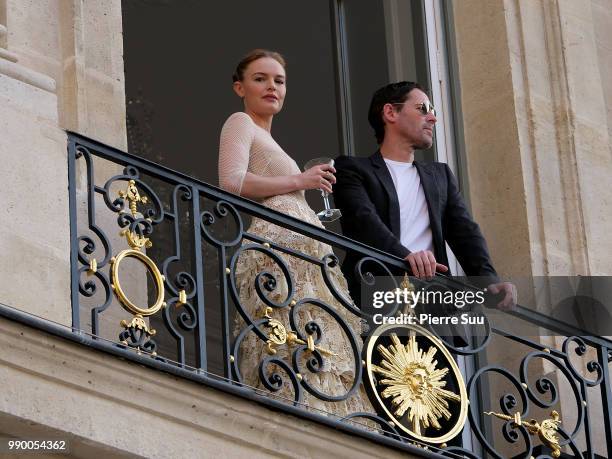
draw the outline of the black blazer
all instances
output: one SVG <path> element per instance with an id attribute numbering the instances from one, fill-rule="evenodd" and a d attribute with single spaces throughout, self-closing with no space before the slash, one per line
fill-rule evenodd
<path id="1" fill-rule="evenodd" d="M 402 258 L 411 252 L 400 243 L 400 215 L 398 198 L 391 176 L 379 150 L 368 158 L 340 156 L 335 163 L 337 182 L 334 186 L 334 203 L 342 211 L 341 226 L 344 235 Z M 427 164 L 415 161 L 414 164 L 418 171 L 428 207 L 433 241 L 434 254 L 438 262 L 448 266 L 445 242 L 450 246 L 468 276 L 485 276 L 497 282 L 497 275 L 492 265 L 486 243 L 478 225 L 472 218 L 459 191 L 456 179 L 446 164 L 436 162 Z M 343 265 L 343 271 L 350 283 L 358 257 L 355 253 L 349 251 Z"/>

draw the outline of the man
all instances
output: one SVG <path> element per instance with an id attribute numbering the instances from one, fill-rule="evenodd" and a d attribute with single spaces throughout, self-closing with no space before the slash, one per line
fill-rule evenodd
<path id="1" fill-rule="evenodd" d="M 368 158 L 340 156 L 335 162 L 337 182 L 334 187 L 334 201 L 343 213 L 341 223 L 343 232 L 346 236 L 404 259 L 414 275 L 420 278 L 431 278 L 437 272 L 445 273 L 449 271 L 445 242 L 450 246 L 468 276 L 480 276 L 490 279 L 489 291 L 494 294 L 504 292 L 504 297 L 498 305 L 499 309 L 511 309 L 517 300 L 513 284 L 499 282 L 491 262 L 485 240 L 477 224 L 473 221 L 459 192 L 456 180 L 446 164 L 436 162 L 427 164 L 414 161 L 414 151 L 430 148 L 433 142 L 433 131 L 437 118 L 427 95 L 418 83 L 400 82 L 385 86 L 377 91 L 372 98 L 368 118 L 377 138 L 379 150 Z M 342 268 L 354 294 L 358 298 L 354 269 L 358 259 L 356 253 L 348 253 Z"/>

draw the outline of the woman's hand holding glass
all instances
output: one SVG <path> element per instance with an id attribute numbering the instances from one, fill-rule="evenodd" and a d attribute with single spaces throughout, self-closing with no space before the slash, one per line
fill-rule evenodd
<path id="1" fill-rule="evenodd" d="M 306 172 L 303 175 L 307 174 L 314 175 L 313 179 L 318 178 L 319 183 L 318 186 L 313 186 L 312 189 L 319 189 L 322 195 L 325 209 L 316 214 L 320 221 L 325 222 L 333 222 L 342 216 L 340 209 L 332 209 L 329 200 L 329 194 L 333 192 L 332 185 L 337 181 L 333 173 L 337 172 L 334 167 L 334 160 L 326 157 L 322 157 L 313 159 L 307 162 L 304 168 Z M 316 180 L 313 180 L 313 185 L 316 185 Z"/>
<path id="2" fill-rule="evenodd" d="M 332 193 L 332 186 L 336 183 L 336 179 L 334 175 L 336 171 L 332 164 L 317 164 L 307 169 L 300 175 L 301 183 L 300 188 L 306 190 L 318 189 L 328 193 Z"/>

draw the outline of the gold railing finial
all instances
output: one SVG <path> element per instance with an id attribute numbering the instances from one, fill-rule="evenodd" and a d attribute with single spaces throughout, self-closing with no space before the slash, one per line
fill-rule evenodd
<path id="1" fill-rule="evenodd" d="M 410 291 L 414 291 L 414 286 L 410 281 L 407 273 L 405 273 L 402 281 L 400 285 L 401 288 Z"/>
<path id="2" fill-rule="evenodd" d="M 494 416 L 500 419 L 512 422 L 514 426 L 524 426 L 531 435 L 537 435 L 544 444 L 552 449 L 551 457 L 555 458 L 559 458 L 561 454 L 561 451 L 559 443 L 559 438 L 557 434 L 558 428 L 561 422 L 559 413 L 555 410 L 552 410 L 550 419 L 546 419 L 540 423 L 536 420 L 532 419 L 529 421 L 523 421 L 519 412 L 516 413 L 512 416 L 494 412 L 484 412 L 485 415 Z"/>
<path id="3" fill-rule="evenodd" d="M 128 200 L 130 212 L 132 213 L 132 216 L 136 217 L 137 213 L 138 213 L 137 206 L 138 203 L 146 204 L 148 202 L 148 198 L 145 196 L 141 196 L 134 180 L 129 180 L 127 189 L 125 191 L 121 190 L 119 192 L 120 197 Z"/>
<path id="4" fill-rule="evenodd" d="M 402 281 L 399 288 L 400 292 L 415 292 L 415 286 L 410 282 L 409 277 L 407 273 L 405 273 Z M 415 309 L 416 303 L 412 302 L 413 303 L 406 302 L 402 311 L 403 314 L 411 315 L 412 316 L 416 315 Z"/>
<path id="5" fill-rule="evenodd" d="M 266 325 L 270 330 L 268 334 L 267 347 L 266 351 L 271 355 L 275 355 L 277 351 L 275 347 L 287 344 L 287 346 L 297 345 L 307 345 L 308 351 L 313 352 L 316 350 L 325 355 L 330 356 L 338 355 L 333 352 L 315 345 L 313 334 L 308 334 L 308 341 L 304 341 L 298 337 L 295 331 L 287 331 L 287 329 L 282 322 L 272 318 L 273 309 L 270 307 L 266 307 L 262 316 L 268 320 Z"/>
<path id="6" fill-rule="evenodd" d="M 127 190 L 120 190 L 118 193 L 121 198 L 128 200 L 130 212 L 135 219 L 138 213 L 137 203 L 147 204 L 148 200 L 147 196 L 141 196 L 134 180 L 129 180 Z M 130 231 L 125 229 L 120 232 L 120 235 L 126 237 L 128 244 L 132 249 L 139 250 L 143 248 L 148 248 L 152 247 L 152 242 L 147 238 L 145 236 L 139 235 L 134 231 Z"/>

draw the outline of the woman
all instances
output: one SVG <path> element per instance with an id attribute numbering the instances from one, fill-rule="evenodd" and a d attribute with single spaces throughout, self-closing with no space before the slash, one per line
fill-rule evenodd
<path id="1" fill-rule="evenodd" d="M 302 173 L 294 160 L 285 153 L 270 135 L 273 118 L 282 108 L 286 92 L 285 61 L 279 53 L 266 50 L 253 50 L 239 63 L 233 76 L 233 89 L 244 102 L 244 111 L 232 114 L 223 126 L 220 139 L 219 170 L 220 185 L 223 189 L 260 202 L 266 206 L 312 224 L 322 227 L 315 213 L 306 202 L 303 191 L 310 189 L 320 189 L 330 192 L 335 181 L 334 168 L 329 165 L 318 165 Z M 337 397 L 347 393 L 355 379 L 355 364 L 347 336 L 332 316 L 321 309 L 314 307 L 299 309 L 297 328 L 304 330 L 307 323 L 313 321 L 319 325 L 323 336 L 317 346 L 330 353 L 324 353 L 321 371 L 316 372 L 308 371 L 304 361 L 300 366 L 301 375 L 306 383 L 328 396 Z M 241 304 L 252 320 L 261 319 L 267 311 L 255 288 L 257 274 L 265 271 L 273 273 L 277 283 L 268 296 L 272 301 L 281 302 L 287 298 L 287 282 L 278 265 L 270 256 L 255 250 L 245 250 L 239 258 L 235 272 Z M 359 320 L 337 301 L 325 284 L 320 266 L 276 250 L 275 254 L 282 257 L 292 274 L 295 287 L 293 299 L 316 298 L 333 307 L 359 338 Z M 287 248 L 304 253 L 319 260 L 333 251 L 329 246 L 255 217 L 247 231 Z M 260 362 L 269 355 L 264 341 L 250 332 L 242 343 L 239 360 L 241 376 L 246 384 L 262 388 L 258 373 Z M 358 392 L 344 400 L 333 402 L 324 402 L 305 392 L 303 401 L 309 406 L 342 416 L 357 411 L 373 411 L 365 395 Z M 344 297 L 349 298 L 346 282 L 337 266 L 330 269 L 332 281 Z M 271 317 L 281 322 L 289 332 L 289 307 L 272 309 Z M 282 344 L 274 356 L 291 365 L 292 348 Z M 285 375 L 280 395 L 293 400 L 294 392 Z M 240 318 L 236 323 L 235 336 L 246 326 Z M 266 368 L 268 374 L 277 368 Z"/>

